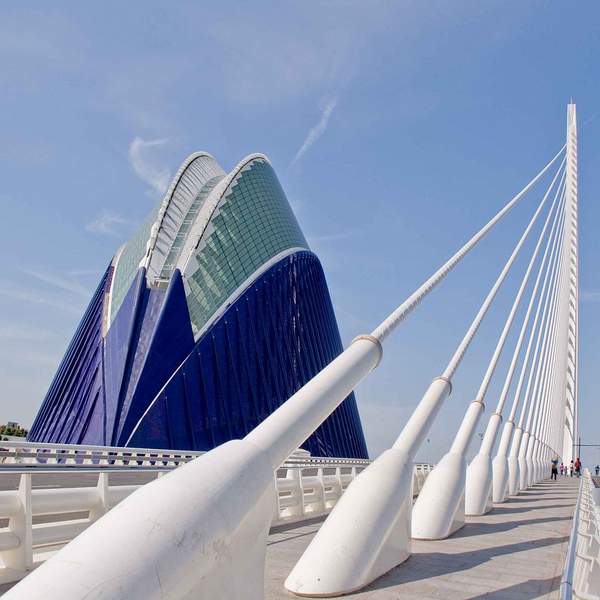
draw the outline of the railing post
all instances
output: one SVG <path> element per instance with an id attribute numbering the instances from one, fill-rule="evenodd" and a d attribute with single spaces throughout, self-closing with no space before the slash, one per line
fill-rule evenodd
<path id="1" fill-rule="evenodd" d="M 30 571 L 33 567 L 32 518 L 31 493 L 31 474 L 21 474 L 17 495 L 19 506 L 17 511 L 9 517 L 8 529 L 19 539 L 19 545 L 13 549 L 5 551 L 2 556 L 4 562 L 7 567 L 16 571 Z"/>
<path id="2" fill-rule="evenodd" d="M 99 474 L 97 484 L 98 502 L 94 508 L 90 510 L 90 513 L 89 517 L 91 522 L 95 521 L 105 514 L 109 509 L 109 499 L 108 495 L 109 477 L 109 473 L 104 472 Z"/>

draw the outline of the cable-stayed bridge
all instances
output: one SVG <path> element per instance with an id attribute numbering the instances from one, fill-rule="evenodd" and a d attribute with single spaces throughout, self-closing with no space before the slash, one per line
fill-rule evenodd
<path id="1" fill-rule="evenodd" d="M 0 552 L 7 579 L 22 579 L 4 595 L 8 598 L 198 598 L 329 597 L 355 593 L 359 597 L 513 597 L 591 597 L 600 592 L 595 496 L 591 476 L 546 483 L 552 459 L 568 465 L 575 459 L 578 413 L 578 258 L 577 133 L 575 104 L 568 104 L 566 142 L 537 175 L 371 333 L 360 335 L 337 357 L 248 434 L 201 454 L 161 450 L 16 444 L 4 451 L 4 476 L 18 476 L 18 488 L 0 490 L 0 517 L 8 520 L 0 535 Z M 539 201 L 443 371 L 436 375 L 392 445 L 375 460 L 319 459 L 293 453 L 385 357 L 385 342 L 435 288 L 521 200 L 541 190 Z M 449 448 L 435 468 L 414 464 L 415 456 L 452 389 L 452 382 L 504 282 L 513 274 L 520 282 L 479 388 Z M 467 465 L 467 453 L 487 408 L 485 431 L 474 459 Z M 530 237 L 535 243 L 524 273 L 514 273 L 514 266 Z M 44 473 L 63 478 L 58 489 L 44 490 L 38 480 Z M 502 391 L 495 403 L 486 396 L 493 377 L 503 377 Z M 73 519 L 44 522 L 46 515 L 80 513 Z M 502 353 L 511 356 L 506 374 L 497 372 Z M 111 485 L 110 477 L 136 475 L 125 485 Z M 513 329 L 519 332 L 512 348 L 507 342 Z M 75 478 L 95 476 L 93 486 Z M 577 508 L 572 532 L 570 514 Z"/>

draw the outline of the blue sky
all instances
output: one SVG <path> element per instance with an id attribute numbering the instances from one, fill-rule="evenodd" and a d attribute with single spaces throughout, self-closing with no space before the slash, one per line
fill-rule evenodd
<path id="1" fill-rule="evenodd" d="M 600 8 L 596 2 L 453 2 L 328 2 L 178 3 L 109 1 L 101 3 L 48 2 L 4 3 L 0 11 L 0 152 L 3 275 L 0 290 L 0 423 L 10 419 L 30 425 L 65 348 L 98 279 L 117 247 L 131 235 L 186 155 L 195 150 L 209 150 L 227 170 L 251 151 L 269 155 L 310 243 L 323 262 L 345 343 L 375 326 L 536 173 L 563 144 L 568 98 L 577 101 L 580 127 L 581 307 L 580 411 L 583 442 L 600 442 L 594 375 L 600 370 L 600 315 L 598 174 L 600 170 Z M 451 275 L 387 343 L 384 362 L 356 391 L 372 455 L 390 445 L 432 378 L 442 370 L 543 191 L 540 187 Z M 455 380 L 455 387 L 419 457 L 433 461 L 446 450 L 469 401 L 476 392 L 526 262 L 519 261 Z M 506 366 L 504 359 L 489 393 L 490 406 L 495 404 Z M 600 452 L 593 451 L 588 459 L 599 462 Z"/>

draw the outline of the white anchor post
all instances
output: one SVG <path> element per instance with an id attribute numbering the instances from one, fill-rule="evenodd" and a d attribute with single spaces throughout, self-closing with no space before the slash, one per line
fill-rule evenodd
<path id="1" fill-rule="evenodd" d="M 526 285 L 545 232 L 545 226 L 538 239 L 533 258 L 530 262 L 508 317 L 478 391 L 475 399 L 469 406 L 450 449 L 442 458 L 427 479 L 414 505 L 412 516 L 412 537 L 419 539 L 444 539 L 464 525 L 465 508 L 464 503 L 466 454 L 484 407 L 484 400 Z M 500 286 L 503 282 L 537 220 L 562 170 L 561 164 L 536 210 L 477 315 L 465 337 L 469 342 L 483 317 L 490 307 Z M 449 380 L 457 367 L 457 357 L 464 354 L 462 342 L 443 375 Z"/>
<path id="2" fill-rule="evenodd" d="M 548 354 L 548 341 L 551 336 L 549 332 L 553 330 L 556 318 L 556 302 L 560 289 L 560 269 L 558 262 L 556 267 L 552 292 L 546 299 L 542 321 L 538 334 L 535 353 L 535 370 L 532 365 L 525 394 L 526 399 L 531 394 L 526 424 L 519 449 L 518 459 L 519 463 L 519 489 L 523 490 L 531 485 L 532 470 L 531 455 L 535 438 L 534 434 L 541 407 L 541 398 L 538 393 L 541 374 L 545 368 Z"/>
<path id="3" fill-rule="evenodd" d="M 529 360 L 538 328 L 543 307 L 544 311 L 541 322 L 545 322 L 545 312 L 548 299 L 552 294 L 552 289 L 554 282 L 554 275 L 556 268 L 562 236 L 559 232 L 562 232 L 562 224 L 563 214 L 560 210 L 560 219 L 556 229 L 551 255 L 548 261 L 546 270 L 527 346 L 514 396 L 512 413 L 514 418 L 520 399 L 529 365 Z M 508 495 L 515 495 L 519 493 L 520 471 L 518 458 L 523 434 L 524 422 L 529 406 L 531 396 L 528 392 L 524 394 L 524 401 L 518 424 L 515 429 L 508 460 Z M 536 365 L 539 347 L 539 332 L 538 341 L 535 346 L 529 373 L 529 381 L 530 381 Z M 530 382 L 526 388 L 529 390 Z"/>
<path id="4" fill-rule="evenodd" d="M 497 434 L 502 418 L 502 413 L 514 372 L 525 332 L 522 327 L 495 412 L 490 417 L 479 451 L 467 469 L 465 487 L 465 513 L 469 515 L 481 515 L 491 509 L 492 471 L 491 453 L 496 441 Z M 562 185 L 563 175 L 556 189 L 553 201 L 539 236 L 526 271 L 516 295 L 498 342 L 484 381 L 487 389 L 512 325 L 543 242 L 549 224 L 557 204 Z M 549 196 L 555 185 L 562 170 L 562 163 L 544 197 L 544 201 Z M 534 297 L 533 293 L 529 304 L 527 318 L 531 309 Z M 538 282 L 542 271 L 542 264 L 540 264 Z"/>
<path id="5" fill-rule="evenodd" d="M 286 580 L 285 587 L 294 594 L 309 596 L 334 596 L 360 589 L 410 556 L 410 547 L 413 458 L 452 387 L 449 380 L 443 376 L 434 379 L 393 446 L 379 457 L 353 481 L 318 532 Z M 521 197 L 561 154 L 562 148 L 548 165 L 495 217 L 468 243 L 485 234 L 511 205 Z M 380 340 L 385 334 L 387 327 L 385 321 L 372 335 Z M 469 338 L 458 356 L 457 367 L 469 344 Z"/>
<path id="6" fill-rule="evenodd" d="M 554 216 L 551 229 L 532 292 L 530 300 L 513 355 L 500 397 L 502 401 L 508 394 L 518 359 L 530 321 L 533 307 L 537 300 L 536 316 L 529 334 L 529 339 L 523 360 L 522 373 L 524 373 L 528 360 L 539 311 L 541 306 L 549 271 L 557 241 L 557 236 L 561 209 L 560 204 Z M 492 502 L 497 503 L 505 502 L 509 488 L 509 476 L 510 470 L 508 456 L 509 448 L 515 427 L 515 420 L 520 398 L 520 390 L 522 383 L 522 377 L 520 377 L 508 418 L 504 425 L 497 452 L 492 462 Z M 544 280 L 541 294 L 537 296 L 542 276 Z M 467 491 L 469 488 L 469 469 L 467 475 Z M 466 506 L 466 510 L 468 515 L 470 506 Z"/>
<path id="7" fill-rule="evenodd" d="M 534 395 L 538 393 L 541 399 L 537 422 L 534 425 L 535 436 L 528 449 L 529 470 L 529 486 L 539 481 L 542 475 L 542 467 L 539 455 L 539 446 L 544 441 L 545 429 L 551 402 L 549 391 L 551 387 L 555 371 L 554 367 L 557 353 L 557 344 L 561 323 L 561 299 L 564 282 L 562 277 L 560 278 L 559 293 L 554 308 L 554 321 L 548 339 L 547 353 L 540 379 L 540 385 L 538 389 L 534 389 Z"/>

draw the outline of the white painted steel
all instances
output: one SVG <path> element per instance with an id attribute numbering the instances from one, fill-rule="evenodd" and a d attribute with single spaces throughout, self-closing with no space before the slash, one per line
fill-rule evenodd
<path id="1" fill-rule="evenodd" d="M 413 413 L 393 447 L 382 454 L 354 481 L 321 528 L 286 580 L 284 587 L 298 595 L 337 595 L 359 589 L 410 556 L 410 521 L 412 502 L 410 466 L 413 457 L 405 448 L 417 449 L 423 440 L 443 401 L 450 392 L 450 383 L 439 378 L 434 380 L 417 408 Z M 354 527 L 346 526 L 350 521 Z"/>
<path id="2" fill-rule="evenodd" d="M 578 347 L 579 313 L 578 309 L 579 293 L 578 226 L 578 181 L 577 150 L 577 129 L 576 106 L 572 102 L 567 108 L 567 181 L 566 185 L 567 199 L 568 230 L 570 237 L 570 241 L 566 263 L 568 269 L 569 277 L 567 304 L 568 317 L 564 363 L 562 373 L 566 373 L 565 380 L 561 387 L 565 394 L 565 409 L 566 422 L 563 427 L 562 436 L 561 452 L 566 463 L 575 458 L 574 454 L 575 444 L 578 437 L 578 362 L 579 352 Z"/>
<path id="3" fill-rule="evenodd" d="M 480 407 L 475 403 L 471 403 L 463 420 L 449 452 L 444 455 L 429 477 L 413 508 L 412 517 L 412 537 L 418 539 L 442 539 L 449 536 L 464 525 L 464 491 L 466 466 L 465 453 L 468 447 L 471 435 L 479 419 L 480 413 Z"/>
<path id="4" fill-rule="evenodd" d="M 310 544 L 286 581 L 285 586 L 288 590 L 299 595 L 331 595 L 349 592 L 368 584 L 391 568 L 390 557 L 396 555 L 396 564 L 403 562 L 410 554 L 410 540 L 406 533 L 411 530 L 411 512 L 406 509 L 411 494 L 409 488 L 401 483 L 408 479 L 409 465 L 451 388 L 450 380 L 460 363 L 477 330 L 524 241 L 523 237 L 499 276 L 442 376 L 434 380 L 403 429 L 393 448 L 379 457 L 351 487 Z M 561 154 L 562 149 L 535 179 L 420 288 L 373 332 L 373 336 L 383 339 L 453 267 L 539 178 Z M 395 487 L 386 482 L 385 490 L 391 495 L 388 499 L 374 498 L 373 484 L 381 475 L 382 470 L 377 466 L 379 461 L 397 462 Z M 362 506 L 368 497 L 370 505 L 376 508 L 377 525 L 363 523 L 358 507 Z M 360 526 L 351 530 L 347 527 L 348 518 Z M 419 497 L 428 491 L 427 481 Z M 399 523 L 400 515 L 409 523 Z M 337 569 L 336 577 L 331 574 L 331 569 Z M 364 558 L 367 554 L 371 558 L 365 563 Z M 525 231 L 530 232 L 532 222 Z M 367 485 L 358 483 L 367 480 Z"/>
<path id="5" fill-rule="evenodd" d="M 515 392 L 514 405 L 518 405 L 526 376 L 529 371 L 528 381 L 518 424 L 515 430 L 508 461 L 509 473 L 509 491 L 510 495 L 518 494 L 526 477 L 524 470 L 526 466 L 524 456 L 526 441 L 529 437 L 529 433 L 523 441 L 523 434 L 526 427 L 525 419 L 531 412 L 530 402 L 531 398 L 529 391 L 532 378 L 537 363 L 542 324 L 545 320 L 548 303 L 548 298 L 552 296 L 552 291 L 555 281 L 555 274 L 557 267 L 557 258 L 560 253 L 559 249 L 562 242 L 562 228 L 559 224 L 560 234 L 555 240 L 544 279 L 526 351 L 524 357 L 517 386 Z M 529 359 L 537 331 L 537 335 L 531 365 Z M 521 449 L 523 443 L 523 457 L 521 460 Z M 540 321 L 542 306 L 544 307 Z M 561 225 L 563 216 L 561 212 Z"/>
<path id="6" fill-rule="evenodd" d="M 560 293 L 562 282 L 561 278 L 558 289 L 557 299 L 554 304 L 550 329 L 545 331 L 546 338 L 543 350 L 544 361 L 541 368 L 538 372 L 533 390 L 534 397 L 539 395 L 538 408 L 533 421 L 532 431 L 526 453 L 527 469 L 527 481 L 528 487 L 540 480 L 540 464 L 538 458 L 538 450 L 544 431 L 544 425 L 550 401 L 546 392 L 547 384 L 553 373 L 551 367 L 556 346 L 555 342 L 559 319 Z"/>
<path id="7" fill-rule="evenodd" d="M 547 353 L 548 331 L 553 330 L 556 314 L 556 302 L 560 289 L 560 272 L 558 256 L 554 268 L 553 280 L 548 292 L 544 306 L 541 324 L 538 332 L 534 354 L 535 357 L 530 370 L 525 395 L 526 400 L 521 417 L 521 423 L 525 415 L 525 409 L 529 403 L 527 414 L 527 420 L 524 428 L 518 455 L 519 467 L 519 489 L 523 490 L 531 485 L 532 473 L 531 454 L 535 437 L 533 433 L 540 409 L 541 399 L 537 394 L 540 375 L 544 369 L 546 363 Z M 564 235 L 561 235 L 561 248 L 564 241 Z"/>
<path id="8" fill-rule="evenodd" d="M 412 537 L 419 539 L 444 539 L 464 525 L 465 505 L 465 486 L 466 454 L 484 407 L 484 402 L 486 394 L 527 281 L 543 239 L 551 213 L 550 211 L 540 235 L 532 257 L 510 312 L 474 401 L 469 405 L 450 450 L 441 460 L 426 484 L 415 504 L 412 515 Z M 561 163 L 547 190 L 480 308 L 444 373 L 445 378 L 451 378 L 490 307 L 542 211 L 561 172 L 563 164 Z M 481 468 L 471 471 L 478 478 L 471 487 L 470 493 L 479 492 L 480 477 L 485 475 Z M 492 432 L 488 430 L 482 449 L 487 449 L 487 456 L 490 463 L 489 455 L 494 439 Z M 487 499 L 483 489 L 478 496 Z M 488 470 L 491 476 L 491 463 Z"/>
<path id="9" fill-rule="evenodd" d="M 245 438 L 222 445 L 132 493 L 115 510 L 110 511 L 8 593 L 7 598 L 28 598 L 43 594 L 47 599 L 124 597 L 129 598 L 262 598 L 265 543 L 276 500 L 273 472 L 294 448 L 298 447 L 382 358 L 381 342 L 445 276 L 525 194 L 562 153 L 562 149 L 546 167 L 481 230 L 369 336 L 362 336 Z M 344 531 L 353 530 L 353 545 L 335 566 L 341 574 L 332 585 L 346 589 L 353 580 L 359 587 L 380 574 L 384 563 L 392 566 L 408 554 L 413 455 L 451 387 L 448 380 L 436 379 L 394 447 L 363 472 L 348 489 L 330 516 L 364 514 L 365 501 L 359 489 L 379 486 L 380 494 L 376 504 L 369 504 L 371 512 L 368 524 L 352 518 L 355 528 L 342 523 Z M 316 561 L 313 569 L 322 569 L 328 561 Z M 401 442 L 406 437 L 414 444 L 408 448 Z M 316 505 L 323 504 L 323 497 L 314 497 Z M 306 574 L 313 583 L 315 572 Z M 371 546 L 373 553 L 363 552 Z"/>
<path id="10" fill-rule="evenodd" d="M 501 394 L 501 398 L 508 394 L 522 346 L 531 318 L 534 306 L 537 301 L 537 306 L 529 335 L 526 349 L 522 362 L 521 370 L 509 415 L 504 427 L 497 453 L 492 463 L 493 475 L 493 502 L 504 502 L 509 492 L 514 494 L 517 488 L 518 474 L 517 452 L 509 454 L 509 448 L 514 430 L 516 437 L 515 423 L 516 415 L 521 397 L 521 391 L 527 367 L 545 291 L 558 241 L 562 213 L 560 204 L 554 217 L 549 236 L 532 291 L 528 307 L 522 325 L 518 340 L 513 353 L 513 358 Z M 518 444 L 522 431 L 519 425 L 519 429 Z M 538 292 L 543 278 L 543 282 L 539 297 Z"/>
<path id="11" fill-rule="evenodd" d="M 497 433 L 502 420 L 502 413 L 516 364 L 523 336 L 520 336 L 503 387 L 495 412 L 490 417 L 479 451 L 474 460 L 475 466 L 467 469 L 465 488 L 465 513 L 471 515 L 480 515 L 490 510 L 492 506 L 492 486 L 493 480 L 491 452 L 496 442 Z M 561 190 L 562 177 L 556 189 L 554 198 L 526 270 L 506 320 L 476 399 L 483 402 L 520 304 L 537 258 Z M 542 206 L 554 188 L 562 169 L 564 161 L 556 174 L 543 198 Z M 471 438 L 474 434 L 474 428 L 471 432 Z M 549 236 L 547 245 L 551 242 Z"/>
<path id="12" fill-rule="evenodd" d="M 473 249 L 477 244 L 521 199 L 547 171 L 562 153 L 566 146 L 563 146 L 545 167 L 482 228 L 455 254 L 426 281 L 387 318 L 371 334 L 382 342 L 397 326 L 442 279 L 463 259 L 465 255 Z"/>
<path id="13" fill-rule="evenodd" d="M 381 345 L 373 336 L 358 336 L 348 348 L 246 436 L 248 442 L 262 448 L 269 459 L 273 469 L 277 468 L 285 459 L 293 449 L 299 447 L 308 437 L 331 413 L 354 388 L 380 362 L 383 353 Z"/>
<path id="14" fill-rule="evenodd" d="M 560 588 L 560 600 L 600 600 L 600 508 L 597 502 L 597 491 L 587 469 L 583 472 L 579 496 L 573 520 L 573 525 L 562 578 Z"/>
<path id="15" fill-rule="evenodd" d="M 296 594 L 312 596 L 340 595 L 362 588 L 365 581 L 373 580 L 410 557 L 410 514 L 412 507 L 411 481 L 409 468 L 410 458 L 401 450 L 393 448 L 386 451 L 356 479 L 312 540 L 310 547 L 317 551 L 305 552 L 285 582 L 285 587 Z M 337 549 L 335 553 L 318 551 L 330 547 Z M 346 525 L 342 530 L 335 526 L 343 521 Z M 337 519 L 329 521 L 334 514 Z M 358 511 L 360 522 L 356 517 Z"/>
<path id="16" fill-rule="evenodd" d="M 34 564 L 38 564 L 49 555 L 47 549 L 40 546 L 52 545 L 54 551 L 78 535 L 101 516 L 114 507 L 138 489 L 140 485 L 108 485 L 109 470 L 96 469 L 99 478 L 96 487 L 63 487 L 55 489 L 29 489 L 26 504 L 31 506 L 31 517 L 45 516 L 46 523 L 31 526 L 31 553 Z M 277 507 L 271 522 L 272 527 L 328 514 L 355 477 L 370 464 L 369 460 L 310 457 L 309 453 L 295 452 L 276 472 Z M 27 572 L 24 564 L 13 563 L 12 569 L 7 568 L 4 559 L 6 551 L 21 548 L 20 538 L 9 528 L 4 530 L 0 529 L 0 584 L 21 579 Z M 22 506 L 18 490 L 0 490 L 0 519 L 22 518 Z M 416 496 L 433 466 L 419 463 L 413 467 L 413 489 Z M 91 474 L 90 468 L 55 467 L 52 473 L 61 473 L 67 483 L 83 473 Z M 21 467 L 21 477 L 28 478 L 36 471 L 28 467 Z M 65 520 L 71 513 L 88 512 L 88 517 Z M 15 474 L 16 469 L 0 474 L 0 478 Z M 166 471 L 157 467 L 151 470 L 158 476 Z"/>
<path id="17" fill-rule="evenodd" d="M 132 468 L 163 466 L 171 468 L 190 461 L 204 453 L 200 451 L 122 447 L 45 443 L 30 442 L 24 441 L 0 441 L 0 468 L 5 469 L 13 466 L 18 470 L 24 465 L 46 466 L 53 467 L 57 465 L 84 468 L 112 467 L 117 466 Z"/>

